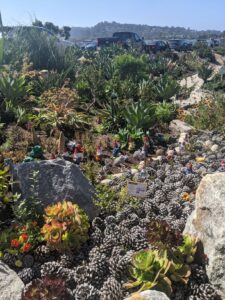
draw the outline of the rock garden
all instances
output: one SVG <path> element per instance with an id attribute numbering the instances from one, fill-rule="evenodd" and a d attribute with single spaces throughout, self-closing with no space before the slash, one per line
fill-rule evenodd
<path id="1" fill-rule="evenodd" d="M 167 52 L 154 55 L 146 55 L 134 49 L 111 47 L 94 52 L 71 47 L 61 53 L 52 39 L 51 46 L 44 33 L 35 39 L 22 31 L 15 40 L 4 38 L 4 54 L 1 60 L 0 91 L 0 300 L 54 300 L 152 300 L 156 299 L 191 300 L 225 300 L 225 228 L 225 122 L 225 105 L 223 79 L 212 73 L 215 63 L 210 57 L 219 57 L 211 48 L 209 56 L 200 55 L 201 45 L 192 52 L 178 54 Z M 201 86 L 190 86 L 180 82 L 191 77 L 202 78 Z M 145 189 L 141 195 L 138 190 L 131 192 L 131 185 Z M 198 94 L 197 101 L 190 99 Z"/>

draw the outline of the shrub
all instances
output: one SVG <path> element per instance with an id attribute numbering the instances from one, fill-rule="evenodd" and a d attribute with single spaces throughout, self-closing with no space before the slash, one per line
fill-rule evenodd
<path id="1" fill-rule="evenodd" d="M 205 63 L 201 65 L 201 66 L 198 70 L 198 76 L 204 80 L 204 82 L 206 82 L 212 74 L 213 70 L 212 69 L 209 65 L 208 63 Z"/>
<path id="2" fill-rule="evenodd" d="M 124 116 L 126 120 L 128 127 L 132 128 L 146 131 L 147 130 L 154 125 L 155 121 L 155 106 L 150 103 L 141 100 L 136 103 L 133 103 L 129 106 L 128 106 L 124 112 Z"/>
<path id="3" fill-rule="evenodd" d="M 129 54 L 123 54 L 118 56 L 114 59 L 114 63 L 116 72 L 120 78 L 121 80 L 130 79 L 138 81 L 146 77 L 146 65 L 142 57 L 134 57 L 133 55 Z"/>
<path id="4" fill-rule="evenodd" d="M 223 130 L 224 128 L 225 106 L 225 101 L 223 97 L 218 97 L 213 100 L 206 102 L 208 101 L 201 101 L 197 108 L 195 112 L 190 115 L 187 115 L 185 119 L 186 122 L 193 126 L 197 129 L 202 130 L 212 130 L 216 129 Z"/>
<path id="5" fill-rule="evenodd" d="M 41 230 L 44 239 L 51 248 L 59 250 L 69 250 L 72 248 L 78 249 L 82 243 L 88 239 L 88 231 L 89 225 L 87 216 L 77 205 L 65 200 L 61 203 L 60 201 L 56 204 L 50 205 L 45 209 L 45 213 L 44 217 L 45 219 L 45 223 Z"/>

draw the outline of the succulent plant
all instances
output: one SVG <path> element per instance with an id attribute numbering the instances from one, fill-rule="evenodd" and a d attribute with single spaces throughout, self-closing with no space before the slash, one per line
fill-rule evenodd
<path id="1" fill-rule="evenodd" d="M 69 291 L 66 287 L 64 280 L 63 280 L 59 278 L 48 277 L 44 277 L 41 279 L 37 279 L 32 282 L 26 289 L 24 293 L 23 298 L 25 300 L 31 300 L 29 299 L 38 300 L 50 300 L 54 299 L 67 300 L 72 299 Z"/>
<path id="2" fill-rule="evenodd" d="M 41 231 L 43 235 L 44 240 L 47 241 L 47 245 L 53 249 L 60 250 L 68 250 L 71 248 L 79 248 L 81 244 L 87 240 L 88 236 L 88 231 L 89 225 L 87 216 L 77 205 L 65 200 L 61 203 L 59 203 L 48 206 L 45 210 L 45 223 Z"/>

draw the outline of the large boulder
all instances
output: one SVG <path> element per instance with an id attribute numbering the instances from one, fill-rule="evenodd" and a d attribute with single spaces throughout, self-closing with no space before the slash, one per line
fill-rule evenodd
<path id="1" fill-rule="evenodd" d="M 93 202 L 93 198 L 95 194 L 95 191 L 93 187 L 82 173 L 78 166 L 68 161 L 59 159 L 55 160 L 49 160 L 30 162 L 18 164 L 14 166 L 12 172 L 13 172 L 14 180 L 19 183 L 14 188 L 14 190 L 18 190 L 21 194 L 23 198 L 28 199 L 32 196 L 32 191 L 31 187 L 32 181 L 32 174 L 34 171 L 38 171 L 37 186 L 37 196 L 45 206 L 66 199 L 78 204 L 89 216 L 90 218 L 94 218 L 97 214 L 98 211 Z"/>
<path id="2" fill-rule="evenodd" d="M 22 298 L 22 293 L 24 286 L 24 284 L 14 271 L 12 270 L 5 264 L 0 260 L 0 300 L 21 300 Z"/>
<path id="3" fill-rule="evenodd" d="M 186 123 L 180 120 L 176 119 L 172 121 L 171 120 L 169 127 L 169 128 L 172 132 L 176 134 L 183 133 L 191 133 L 189 132 L 193 131 L 193 127 Z"/>
<path id="4" fill-rule="evenodd" d="M 211 282 L 218 290 L 222 296 L 223 300 L 225 297 L 225 223 L 225 173 L 216 173 L 214 174 L 206 175 L 202 180 L 197 190 L 196 196 L 195 209 L 189 218 L 186 225 L 184 233 L 188 233 L 197 236 L 202 242 L 205 253 L 209 259 L 209 263 L 207 267 L 207 273 Z"/>

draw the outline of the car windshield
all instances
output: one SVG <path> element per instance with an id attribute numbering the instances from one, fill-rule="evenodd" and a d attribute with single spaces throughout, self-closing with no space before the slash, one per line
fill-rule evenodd
<path id="1" fill-rule="evenodd" d="M 114 32 L 113 37 L 124 39 L 130 39 L 131 38 L 131 34 L 130 33 L 122 32 L 117 32 L 119 33 L 115 33 Z"/>

